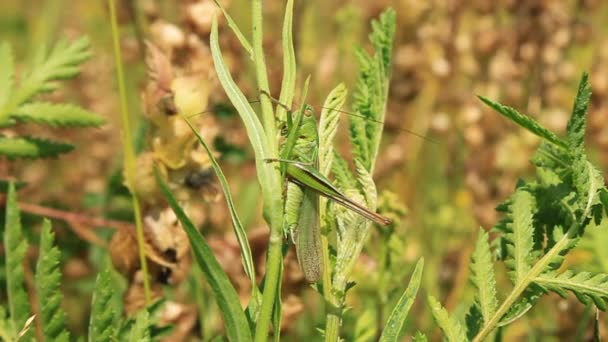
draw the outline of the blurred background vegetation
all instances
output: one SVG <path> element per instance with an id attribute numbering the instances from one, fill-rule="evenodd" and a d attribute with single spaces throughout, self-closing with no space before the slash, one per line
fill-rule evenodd
<path id="1" fill-rule="evenodd" d="M 393 73 L 383 145 L 375 175 L 384 207 L 393 207 L 406 214 L 394 231 L 375 231 L 358 265 L 343 332 L 345 338 L 373 339 L 408 280 L 416 260 L 423 255 L 426 266 L 419 298 L 429 293 L 439 298 L 450 311 L 463 312 L 472 295 L 468 277 L 470 256 L 478 227 L 490 228 L 498 218 L 494 209 L 532 169 L 528 160 L 540 141 L 479 103 L 477 93 L 525 112 L 553 131 L 564 131 L 581 72 L 590 71 L 593 93 L 587 134 L 592 156 L 604 171 L 608 165 L 608 3 L 598 0 L 503 0 L 499 1 L 338 0 L 296 2 L 294 31 L 300 85 L 308 74 L 312 75 L 309 102 L 318 108 L 331 88 L 343 80 L 352 91 L 357 69 L 353 46 L 365 44 L 370 20 L 390 5 L 398 12 Z M 37 241 L 38 224 L 44 209 L 55 209 L 56 218 L 65 219 L 66 213 L 128 221 L 132 216 L 121 174 L 119 103 L 116 88 L 108 13 L 104 1 L 30 0 L 0 2 L 0 36 L 14 47 L 18 69 L 42 44 L 51 45 L 60 38 L 74 39 L 85 34 L 91 39 L 93 56 L 85 65 L 81 76 L 47 97 L 56 101 L 68 99 L 104 116 L 109 123 L 97 130 L 44 129 L 31 126 L 14 128 L 21 134 L 68 137 L 78 147 L 73 153 L 54 160 L 0 161 L 0 178 L 27 182 L 19 194 L 31 242 Z M 122 37 L 121 46 L 126 66 L 130 115 L 139 123 L 136 136 L 140 152 L 156 148 L 145 91 L 152 80 L 146 69 L 143 38 L 170 53 L 174 67 L 204 83 L 200 110 L 213 109 L 198 122 L 214 143 L 248 230 L 254 252 L 261 266 L 268 234 L 261 218 L 251 150 L 243 128 L 215 78 L 208 43 L 212 12 L 217 11 L 212 0 L 186 1 L 118 0 Z M 112 251 L 110 241 L 114 229 L 67 222 L 54 224 L 62 254 L 64 303 L 73 335 L 85 335 L 93 278 Z M 508 330 L 505 340 L 585 340 L 593 324 L 593 311 L 573 300 L 550 295 Z M 163 318 L 179 325 L 170 340 L 208 339 L 221 330 L 220 318 L 196 269 L 185 282 L 164 288 L 173 306 Z M 243 301 L 248 297 L 247 283 L 226 207 L 211 183 L 192 212 L 234 282 L 241 286 Z M 292 254 L 286 262 L 283 296 L 285 340 L 314 340 L 324 317 L 319 297 L 305 283 Z M 265 42 L 272 91 L 278 92 L 282 70 L 280 36 L 283 12 L 283 1 L 265 1 Z M 608 273 L 608 231 L 594 229 L 565 264 Z M 234 76 L 253 101 L 257 96 L 248 57 L 241 54 L 238 42 L 222 20 L 220 43 Z M 409 336 L 419 329 L 435 340 L 439 338 L 423 300 L 417 300 L 405 328 Z M 247 35 L 249 27 L 249 2 L 245 0 L 221 1 Z M 426 140 L 403 130 L 427 136 Z M 347 134 L 337 137 L 345 143 Z"/>

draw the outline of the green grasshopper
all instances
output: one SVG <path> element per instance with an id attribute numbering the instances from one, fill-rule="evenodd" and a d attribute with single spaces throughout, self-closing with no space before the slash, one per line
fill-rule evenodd
<path id="1" fill-rule="evenodd" d="M 318 137 L 315 119 L 310 106 L 304 105 L 296 113 L 293 119 L 289 113 L 287 117 L 287 137 L 283 145 L 278 159 L 268 159 L 267 162 L 277 161 L 281 163 L 280 168 L 282 175 L 288 178 L 286 211 L 288 229 L 292 234 L 300 266 L 307 281 L 312 283 L 318 281 L 322 276 L 323 272 L 319 209 L 319 194 L 377 223 L 385 226 L 391 223 L 390 219 L 371 211 L 364 206 L 350 199 L 317 170 L 318 166 L 317 159 Z"/>

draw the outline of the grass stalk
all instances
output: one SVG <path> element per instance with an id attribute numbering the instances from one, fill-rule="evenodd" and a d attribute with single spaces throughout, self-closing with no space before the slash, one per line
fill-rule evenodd
<path id="1" fill-rule="evenodd" d="M 126 91 L 119 38 L 119 31 L 117 21 L 116 10 L 114 0 L 108 0 L 110 12 L 111 25 L 113 40 L 114 56 L 116 67 L 117 80 L 120 98 L 122 129 L 122 143 L 124 159 L 125 177 L 126 184 L 131 194 L 132 204 L 135 218 L 139 257 L 143 276 L 144 293 L 146 305 L 149 305 L 151 301 L 150 288 L 146 258 L 144 246 L 143 226 L 141 218 L 141 210 L 137 196 L 133 190 L 133 183 L 135 167 L 135 154 L 132 142 L 131 128 L 128 110 Z"/>

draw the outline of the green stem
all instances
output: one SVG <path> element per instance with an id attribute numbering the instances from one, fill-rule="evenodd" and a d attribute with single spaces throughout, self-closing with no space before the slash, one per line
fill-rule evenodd
<path id="1" fill-rule="evenodd" d="M 150 288 L 146 258 L 144 246 L 143 226 L 141 218 L 141 211 L 138 199 L 133 190 L 133 184 L 135 165 L 135 154 L 132 144 L 132 140 L 129 116 L 128 112 L 126 91 L 119 38 L 119 33 L 115 5 L 113 0 L 108 0 L 110 11 L 111 26 L 113 39 L 114 56 L 116 65 L 117 81 L 119 89 L 122 125 L 122 137 L 124 160 L 124 164 L 126 177 L 125 182 L 131 194 L 136 226 L 136 231 L 140 263 L 143 276 L 144 293 L 146 305 L 149 305 L 151 301 Z"/>
<path id="2" fill-rule="evenodd" d="M 544 271 L 553 258 L 557 256 L 567 245 L 570 239 L 575 237 L 579 230 L 577 225 L 570 228 L 566 234 L 536 263 L 528 272 L 524 277 L 523 280 L 516 285 L 498 309 L 486 323 L 472 341 L 473 342 L 479 342 L 484 341 L 487 336 L 495 329 L 500 320 L 508 311 L 519 297 L 528 287 L 537 276 Z"/>
<path id="3" fill-rule="evenodd" d="M 275 301 L 281 299 L 277 297 L 278 284 L 280 280 L 282 253 L 282 245 L 283 235 L 282 231 L 283 217 L 283 201 L 282 194 L 274 191 L 265 196 L 264 211 L 270 226 L 270 234 L 264 287 L 261 306 L 257 323 L 254 340 L 260 342 L 267 342 L 269 330 Z M 268 79 L 263 49 L 262 0 L 252 0 L 252 44 L 258 90 L 269 92 Z M 268 148 L 268 154 L 265 158 L 278 158 L 278 145 L 275 121 L 272 105 L 268 97 L 261 96 L 262 119 Z M 276 170 L 268 176 L 278 181 L 272 183 L 282 189 L 280 173 Z M 280 334 L 280 327 L 275 327 L 275 334 Z M 274 189 L 264 189 L 269 192 Z"/>

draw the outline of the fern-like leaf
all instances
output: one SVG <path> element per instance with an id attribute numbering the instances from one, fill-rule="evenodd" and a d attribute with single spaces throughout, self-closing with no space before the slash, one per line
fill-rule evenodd
<path id="1" fill-rule="evenodd" d="M 0 156 L 6 156 L 10 158 L 40 158 L 55 157 L 61 154 L 69 152 L 75 147 L 70 144 L 31 137 L 27 137 L 9 138 L 0 136 Z"/>
<path id="2" fill-rule="evenodd" d="M 513 222 L 510 225 L 510 233 L 506 235 L 510 245 L 507 247 L 509 256 L 505 264 L 514 271 L 511 273 L 513 282 L 518 283 L 524 279 L 531 266 L 534 255 L 533 252 L 533 228 L 534 198 L 529 192 L 520 189 L 514 193 L 511 208 Z"/>
<path id="3" fill-rule="evenodd" d="M 99 126 L 104 123 L 104 119 L 94 113 L 72 104 L 59 104 L 40 102 L 35 102 L 22 105 L 15 111 L 11 113 L 11 117 L 20 121 L 44 124 L 55 127 L 81 126 Z"/>
<path id="4" fill-rule="evenodd" d="M 150 319 L 149 314 L 147 310 L 142 310 L 137 316 L 136 320 L 134 324 L 131 329 L 129 336 L 129 342 L 147 342 L 151 341 L 149 326 L 150 326 Z"/>
<path id="5" fill-rule="evenodd" d="M 113 287 L 111 283 L 111 274 L 109 268 L 107 268 L 99 274 L 96 280 L 95 289 L 92 300 L 91 309 L 91 314 L 89 324 L 89 334 L 88 339 L 90 342 L 99 341 L 113 341 L 115 337 L 115 329 L 113 323 L 114 318 L 116 313 L 113 309 L 112 301 L 113 293 Z"/>
<path id="6" fill-rule="evenodd" d="M 59 265 L 60 257 L 60 252 L 58 248 L 53 246 L 54 240 L 54 235 L 51 229 L 51 221 L 45 220 L 42 227 L 41 234 L 39 257 L 37 264 L 35 278 L 35 286 L 38 300 L 39 312 L 39 317 L 42 327 L 43 336 L 46 341 L 69 341 L 69 335 L 64 325 L 65 315 L 61 308 L 62 295 L 61 292 L 61 274 Z"/>
<path id="7" fill-rule="evenodd" d="M 555 292 L 561 296 L 566 298 L 566 292 L 569 291 L 573 293 L 581 303 L 587 305 L 592 301 L 600 310 L 605 311 L 607 307 L 608 295 L 608 274 L 603 273 L 595 274 L 588 272 L 584 272 L 576 273 L 570 270 L 568 270 L 558 275 L 551 273 L 545 273 L 534 279 L 535 283 L 544 289 Z"/>
<path id="8" fill-rule="evenodd" d="M 332 172 L 339 187 L 346 189 L 352 189 L 356 187 L 357 182 L 355 177 L 350 170 L 347 163 L 338 152 L 334 151 L 334 154 L 332 166 Z"/>
<path id="9" fill-rule="evenodd" d="M 346 86 L 342 83 L 341 83 L 331 91 L 324 103 L 319 122 L 319 149 L 318 154 L 319 166 L 319 170 L 323 175 L 327 177 L 330 171 L 333 160 L 333 140 L 337 131 L 340 114 L 340 111 L 346 100 L 347 90 Z"/>
<path id="10" fill-rule="evenodd" d="M 482 96 L 478 96 L 479 99 L 499 113 L 506 117 L 512 121 L 536 135 L 554 144 L 563 148 L 567 148 L 567 144 L 559 138 L 552 132 L 542 126 L 536 121 L 530 117 L 519 113 L 518 111 L 510 107 L 492 101 Z"/>
<path id="11" fill-rule="evenodd" d="M 414 337 L 413 335 L 412 342 L 427 342 L 428 340 L 425 334 L 424 334 L 419 331 L 418 331 Z"/>
<path id="12" fill-rule="evenodd" d="M 65 40 L 59 41 L 51 51 L 47 54 L 44 48 L 41 49 L 30 70 L 22 79 L 20 86 L 15 93 L 12 102 L 15 106 L 22 104 L 33 96 L 39 93 L 55 90 L 57 86 L 53 82 L 53 81 L 71 78 L 78 74 L 80 70 L 80 65 L 91 56 L 89 49 L 90 43 L 89 38 L 83 37 L 70 44 Z"/>
<path id="13" fill-rule="evenodd" d="M 496 284 L 491 252 L 488 240 L 488 233 L 480 227 L 479 236 L 472 256 L 471 269 L 472 273 L 471 278 L 474 285 L 477 289 L 476 296 L 476 300 L 479 306 L 484 322 L 487 322 L 495 312 L 497 307 L 496 288 Z"/>
<path id="14" fill-rule="evenodd" d="M 434 320 L 443 332 L 447 340 L 451 342 L 459 342 L 468 341 L 465 331 L 461 323 L 453 318 L 449 317 L 448 313 L 434 297 L 430 296 L 428 298 L 428 303 L 432 313 Z"/>
<path id="15" fill-rule="evenodd" d="M 396 26 L 395 21 L 396 16 L 394 10 L 388 8 L 380 17 L 379 21 L 373 21 L 370 37 L 374 51 L 373 56 L 369 55 L 360 49 L 356 51 L 360 71 L 355 90 L 353 107 L 358 116 L 350 119 L 350 134 L 354 157 L 365 165 L 367 171 L 373 171 L 384 126 L 376 122 L 384 122 L 389 83 L 393 38 Z"/>
<path id="16" fill-rule="evenodd" d="M 28 244 L 23 235 L 19 209 L 17 205 L 17 198 L 14 184 L 12 182 L 9 186 L 6 205 L 6 215 L 4 231 L 4 250 L 6 262 L 6 272 L 8 299 L 8 304 L 14 329 L 21 329 L 31 314 L 28 295 L 25 290 L 23 265 Z"/>
<path id="17" fill-rule="evenodd" d="M 567 130 L 568 144 L 571 149 L 584 149 L 584 141 L 586 122 L 587 109 L 591 94 L 591 86 L 588 81 L 588 73 L 583 73 L 574 103 L 571 117 L 567 125 Z"/>

